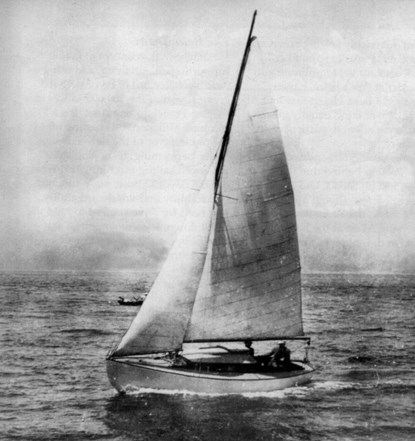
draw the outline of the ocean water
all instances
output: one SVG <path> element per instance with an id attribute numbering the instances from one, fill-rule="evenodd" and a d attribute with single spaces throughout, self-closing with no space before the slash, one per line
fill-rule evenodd
<path id="1" fill-rule="evenodd" d="M 139 393 L 129 396 L 118 395 L 111 387 L 107 379 L 104 360 L 107 352 L 120 338 L 137 312 L 137 308 L 117 305 L 118 296 L 129 298 L 147 290 L 155 274 L 119 272 L 86 273 L 76 272 L 2 272 L 0 276 L 0 344 L 1 350 L 0 373 L 0 440 L 194 440 L 361 440 L 386 441 L 415 439 L 415 275 L 303 275 L 304 315 L 305 330 L 312 338 L 311 360 L 317 369 L 313 381 L 307 386 L 271 393 L 234 396 L 172 393 Z"/>

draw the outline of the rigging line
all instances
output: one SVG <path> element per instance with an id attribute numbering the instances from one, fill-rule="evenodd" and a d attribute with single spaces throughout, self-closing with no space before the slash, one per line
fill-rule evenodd
<path id="1" fill-rule="evenodd" d="M 203 178 L 200 184 L 197 188 L 192 188 L 192 190 L 196 191 L 200 191 L 200 190 L 203 186 L 208 176 L 213 164 L 217 157 L 220 150 L 221 144 L 221 142 L 219 142 L 216 150 L 215 153 L 210 161 L 206 171 L 203 176 Z"/>

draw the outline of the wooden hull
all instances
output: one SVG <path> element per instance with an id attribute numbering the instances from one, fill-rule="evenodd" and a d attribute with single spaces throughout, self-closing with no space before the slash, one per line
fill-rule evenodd
<path id="1" fill-rule="evenodd" d="M 153 365 L 136 361 L 117 359 L 107 359 L 107 373 L 111 384 L 118 392 L 126 392 L 145 389 L 183 392 L 225 394 L 238 394 L 258 392 L 267 392 L 279 390 L 304 384 L 311 380 L 313 370 L 308 364 L 296 363 L 304 369 L 291 371 L 225 372 L 203 372 L 185 368 Z"/>

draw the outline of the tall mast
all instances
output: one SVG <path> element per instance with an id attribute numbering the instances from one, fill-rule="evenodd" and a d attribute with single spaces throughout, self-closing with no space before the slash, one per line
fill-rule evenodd
<path id="1" fill-rule="evenodd" d="M 222 142 L 215 174 L 215 194 L 216 194 L 220 179 L 227 148 L 229 142 L 230 136 L 233 120 L 242 83 L 244 73 L 245 69 L 248 59 L 251 44 L 255 37 L 252 37 L 252 33 L 254 26 L 257 11 L 255 10 L 253 17 L 241 65 L 232 101 L 230 108 L 227 122 Z"/>

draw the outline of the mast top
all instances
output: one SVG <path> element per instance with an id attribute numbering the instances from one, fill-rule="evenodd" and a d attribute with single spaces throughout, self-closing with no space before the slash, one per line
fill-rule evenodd
<path id="1" fill-rule="evenodd" d="M 215 195 L 218 189 L 219 183 L 227 148 L 229 142 L 230 136 L 233 120 L 237 105 L 239 95 L 242 84 L 243 77 L 249 54 L 251 44 L 254 38 L 252 34 L 256 18 L 257 10 L 255 10 L 253 16 L 250 29 L 243 56 L 234 93 L 229 112 L 226 127 L 224 133 L 215 174 Z"/>

